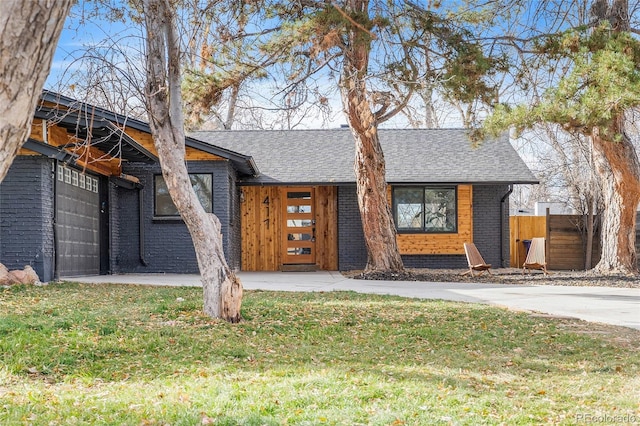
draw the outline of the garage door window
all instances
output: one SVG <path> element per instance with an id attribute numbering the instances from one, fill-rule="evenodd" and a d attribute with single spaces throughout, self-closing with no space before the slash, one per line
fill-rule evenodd
<path id="1" fill-rule="evenodd" d="M 86 175 L 82 172 L 71 169 L 62 165 L 58 165 L 57 172 L 57 179 L 61 182 L 95 193 L 98 193 L 99 187 L 99 182 L 97 178 Z"/>
<path id="2" fill-rule="evenodd" d="M 166 184 L 162 175 L 155 175 L 154 214 L 157 217 L 179 217 L 178 211 L 170 197 Z M 201 204 L 207 213 L 213 212 L 213 202 L 212 185 L 213 179 L 212 174 L 189 174 L 192 186 Z"/>

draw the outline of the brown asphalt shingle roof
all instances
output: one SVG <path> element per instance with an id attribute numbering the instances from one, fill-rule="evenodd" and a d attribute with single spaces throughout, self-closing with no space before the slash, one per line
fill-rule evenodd
<path id="1" fill-rule="evenodd" d="M 511 145 L 507 136 L 485 142 L 477 148 L 473 148 L 465 129 L 380 129 L 379 134 L 386 161 L 388 183 L 509 183 L 537 183 L 537 180 Z M 208 131 L 196 132 L 190 135 L 197 140 L 253 157 L 260 173 L 258 177 L 244 178 L 243 182 L 250 184 L 304 184 L 351 183 L 355 182 L 353 167 L 354 157 L 354 140 L 349 128 L 326 130 L 252 131 Z"/>

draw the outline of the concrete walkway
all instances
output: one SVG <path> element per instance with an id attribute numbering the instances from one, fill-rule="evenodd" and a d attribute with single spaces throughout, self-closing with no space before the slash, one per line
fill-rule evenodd
<path id="1" fill-rule="evenodd" d="M 510 309 L 537 312 L 558 316 L 578 318 L 587 321 L 618 325 L 640 329 L 640 289 L 597 287 L 550 286 L 533 285 L 527 286 L 478 283 L 449 283 L 357 280 L 346 278 L 338 272 L 292 272 L 244 272 L 238 273 L 246 290 L 298 291 L 353 291 L 370 294 L 385 294 L 424 299 L 440 299 L 444 300 L 487 304 L 506 307 Z M 152 285 L 187 286 L 201 286 L 199 275 L 173 274 L 126 274 L 69 278 L 70 281 L 89 283 L 118 283 Z"/>

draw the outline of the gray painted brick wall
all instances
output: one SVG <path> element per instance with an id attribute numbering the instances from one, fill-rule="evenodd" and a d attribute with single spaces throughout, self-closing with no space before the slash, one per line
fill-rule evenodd
<path id="1" fill-rule="evenodd" d="M 138 216 L 138 191 L 121 188 L 116 189 L 118 201 L 117 211 L 113 220 L 117 220 L 119 225 L 118 248 L 115 261 L 115 270 L 124 273 L 158 272 L 177 273 L 198 273 L 198 267 L 192 241 L 185 224 L 180 220 L 161 220 L 153 219 L 154 189 L 154 175 L 160 174 L 160 165 L 128 164 L 123 168 L 123 172 L 138 177 L 144 186 L 142 193 L 144 200 L 144 257 L 149 265 L 145 266 L 140 262 L 139 249 Z M 230 252 L 230 225 L 229 176 L 235 176 L 228 162 L 218 161 L 188 163 L 188 170 L 192 173 L 213 173 L 213 206 L 214 212 L 221 222 L 225 255 L 231 267 L 239 260 L 229 258 Z"/>
<path id="2" fill-rule="evenodd" d="M 358 205 L 355 185 L 339 186 L 338 191 L 338 264 L 339 270 L 354 270 L 363 269 L 367 261 L 367 255 Z"/>
<path id="3" fill-rule="evenodd" d="M 500 203 L 502 198 L 509 190 L 508 185 L 475 185 L 473 189 L 474 227 L 474 242 L 486 262 L 492 264 L 494 268 L 508 266 L 510 261 L 509 249 L 509 199 L 507 198 L 504 203 Z M 499 243 L 502 236 L 502 245 Z M 502 235 L 500 231 L 502 224 Z"/>
<path id="4" fill-rule="evenodd" d="M 118 187 L 111 181 L 109 181 L 108 188 L 108 198 L 109 220 L 109 253 L 114 254 L 118 253 L 120 249 L 120 222 L 118 219 L 119 200 L 118 193 Z M 116 260 L 117 255 L 109 255 L 109 273 L 116 274 L 121 272 L 118 268 Z"/>
<path id="5" fill-rule="evenodd" d="M 229 255 L 227 261 L 231 269 L 239 272 L 241 268 L 241 236 L 240 195 L 240 189 L 237 184 L 236 177 L 236 173 L 233 168 L 229 167 L 229 192 L 230 202 L 228 242 L 228 251 Z"/>
<path id="6" fill-rule="evenodd" d="M 486 185 L 473 187 L 474 226 L 474 241 L 486 261 L 498 267 L 501 263 L 501 256 L 505 259 L 507 266 L 509 261 L 509 241 L 508 198 L 501 207 L 500 200 L 509 188 L 505 185 Z M 338 249 L 340 270 L 363 269 L 366 264 L 367 256 L 357 202 L 355 186 L 341 186 L 339 190 L 339 218 L 338 222 L 339 232 Z M 402 255 L 404 267 L 415 268 L 466 268 L 467 264 L 465 255 Z M 500 250 L 500 214 L 503 214 L 503 256 Z"/>
<path id="7" fill-rule="evenodd" d="M 0 262 L 10 269 L 21 269 L 26 265 L 32 266 L 42 282 L 53 280 L 54 251 L 53 236 L 53 222 L 54 214 L 53 187 L 54 181 L 53 170 L 53 161 L 44 157 L 36 156 L 22 156 L 16 158 L 0 186 Z"/>

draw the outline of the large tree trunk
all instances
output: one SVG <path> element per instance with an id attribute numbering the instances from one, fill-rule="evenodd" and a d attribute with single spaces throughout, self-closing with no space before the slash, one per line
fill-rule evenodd
<path id="1" fill-rule="evenodd" d="M 640 163 L 636 152 L 630 140 L 624 133 L 623 127 L 620 123 L 615 129 L 611 129 L 608 134 L 619 134 L 623 136 L 620 141 L 614 141 L 602 134 L 599 129 L 595 129 L 593 133 L 594 155 L 603 191 L 603 209 L 601 230 L 602 252 L 601 259 L 594 269 L 601 273 L 638 273 L 637 259 L 635 250 L 636 228 L 636 216 L 637 208 L 640 202 Z M 622 123 L 622 117 L 617 122 Z"/>
<path id="2" fill-rule="evenodd" d="M 592 133 L 595 161 L 602 187 L 603 208 L 601 235 L 602 245 L 602 258 L 594 269 L 601 273 L 638 273 L 637 256 L 635 249 L 636 216 L 637 208 L 640 202 L 640 162 L 634 147 L 624 131 L 624 114 L 620 114 L 607 132 L 601 132 L 601 129 L 595 128 Z M 628 0 L 597 0 L 592 4 L 591 15 L 601 21 L 608 20 L 614 31 L 629 31 L 630 27 Z M 621 140 L 611 140 L 613 135 L 620 135 Z"/>
<path id="3" fill-rule="evenodd" d="M 74 0 L 2 0 L 0 17 L 0 182 L 3 180 L 17 153 L 28 137 L 36 105 L 49 72 L 52 60 L 65 19 Z"/>
<path id="4" fill-rule="evenodd" d="M 354 26 L 348 34 L 349 40 L 344 50 L 344 60 L 341 78 L 341 92 L 346 115 L 355 140 L 355 160 L 354 167 L 357 189 L 357 195 L 368 258 L 364 273 L 388 271 L 397 272 L 404 269 L 397 245 L 395 226 L 387 198 L 385 160 L 378 136 L 376 114 L 372 111 L 370 97 L 366 84 L 370 46 L 369 34 L 365 34 L 363 29 Z M 351 0 L 345 9 L 352 13 L 368 13 L 368 1 L 358 0 Z"/>
<path id="5" fill-rule="evenodd" d="M 190 233 L 194 246 L 200 271 L 203 288 L 205 313 L 215 318 L 221 318 L 231 322 L 238 322 L 241 318 L 240 310 L 242 295 L 242 285 L 234 272 L 230 270 L 224 256 L 220 223 L 215 215 L 206 213 L 192 188 L 185 162 L 185 141 L 180 82 L 180 57 L 179 44 L 174 23 L 174 13 L 169 0 L 144 0 L 144 13 L 147 31 L 147 73 L 146 98 L 149 111 L 152 134 L 166 184 L 172 199 Z"/>

